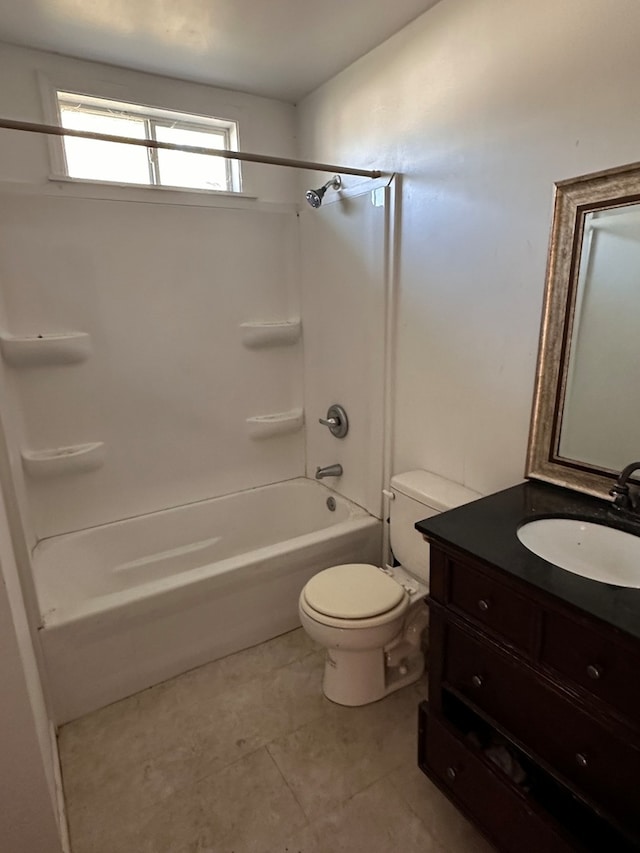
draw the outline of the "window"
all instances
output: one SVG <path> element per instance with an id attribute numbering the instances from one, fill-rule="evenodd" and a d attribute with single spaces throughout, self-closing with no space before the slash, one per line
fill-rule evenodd
<path id="1" fill-rule="evenodd" d="M 67 177 L 99 181 L 234 192 L 241 191 L 239 162 L 202 154 L 147 148 L 103 141 L 63 136 L 63 143 Z M 237 127 L 236 122 L 155 109 L 57 90 L 57 101 L 61 125 L 66 128 L 215 149 L 237 150 Z"/>

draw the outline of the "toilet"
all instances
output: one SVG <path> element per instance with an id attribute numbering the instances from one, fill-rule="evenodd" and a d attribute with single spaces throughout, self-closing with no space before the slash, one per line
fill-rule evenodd
<path id="1" fill-rule="evenodd" d="M 318 573 L 307 582 L 299 597 L 299 615 L 305 632 L 327 650 L 322 690 L 328 699 L 340 705 L 359 706 L 376 701 L 396 690 L 417 680 L 424 671 L 423 632 L 428 623 L 428 610 L 423 598 L 428 594 L 429 562 L 429 547 L 413 526 L 419 520 L 478 499 L 482 495 L 427 471 L 415 470 L 392 477 L 390 485 L 390 543 L 397 566 L 380 568 L 369 564 L 346 564 L 334 566 Z"/>

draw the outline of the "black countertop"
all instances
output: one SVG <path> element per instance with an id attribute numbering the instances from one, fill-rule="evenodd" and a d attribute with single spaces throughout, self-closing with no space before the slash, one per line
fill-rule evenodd
<path id="1" fill-rule="evenodd" d="M 559 516 L 606 524 L 640 536 L 640 523 L 622 518 L 609 502 L 541 482 L 529 481 L 419 522 L 415 525 L 417 530 L 435 543 L 447 544 L 489 563 L 508 573 L 640 639 L 640 590 L 615 586 L 584 578 L 562 569 L 533 554 L 517 539 L 516 531 L 524 522 Z"/>

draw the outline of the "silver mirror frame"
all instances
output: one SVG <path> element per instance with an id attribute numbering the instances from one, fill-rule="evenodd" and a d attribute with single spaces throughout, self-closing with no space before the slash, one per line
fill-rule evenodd
<path id="1" fill-rule="evenodd" d="M 526 470 L 526 476 L 599 497 L 607 497 L 617 472 L 609 472 L 581 462 L 560 459 L 557 451 L 565 392 L 568 356 L 571 344 L 579 262 L 586 215 L 591 212 L 640 202 L 640 163 L 628 165 L 559 182 L 555 185 L 554 208 L 547 268 L 546 282 Z"/>

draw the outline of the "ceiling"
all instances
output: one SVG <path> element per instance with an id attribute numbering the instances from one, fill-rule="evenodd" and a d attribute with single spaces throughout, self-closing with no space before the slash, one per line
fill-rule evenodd
<path id="1" fill-rule="evenodd" d="M 438 0 L 245 0 L 0 0 L 0 41 L 56 52 L 82 58 L 263 95 L 295 102 L 437 3 Z"/>

